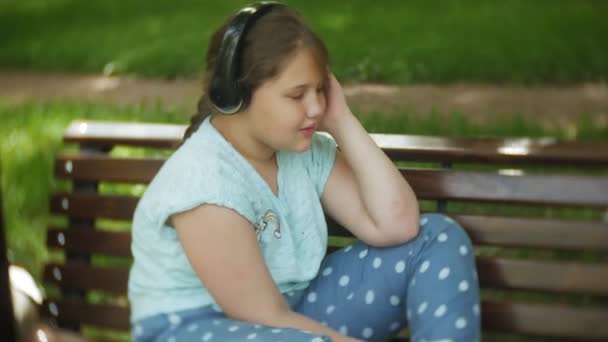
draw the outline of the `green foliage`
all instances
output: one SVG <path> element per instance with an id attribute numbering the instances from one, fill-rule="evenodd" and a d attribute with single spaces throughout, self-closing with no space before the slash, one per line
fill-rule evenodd
<path id="1" fill-rule="evenodd" d="M 608 73 L 608 45 L 604 41 L 608 34 L 608 21 L 604 19 L 608 9 L 608 2 L 599 0 L 541 1 L 511 0 L 507 1 L 451 0 L 437 2 L 418 0 L 405 1 L 389 0 L 379 3 L 361 0 L 349 1 L 292 0 L 287 2 L 299 9 L 310 24 L 325 40 L 330 50 L 333 69 L 341 79 L 356 81 L 375 81 L 396 83 L 468 81 L 530 83 L 549 82 L 606 81 Z M 168 78 L 197 76 L 203 62 L 207 44 L 212 31 L 230 14 L 248 1 L 238 0 L 212 1 L 181 0 L 177 1 L 141 0 L 108 1 L 31 0 L 0 2 L 0 67 L 156 76 Z"/>
<path id="2" fill-rule="evenodd" d="M 178 111 L 162 111 L 157 108 L 146 108 L 138 106 L 120 109 L 110 106 L 81 103 L 56 103 L 38 104 L 30 103 L 16 106 L 5 104 L 0 101 L 0 131 L 1 181 L 6 217 L 9 252 L 9 257 L 15 262 L 24 266 L 38 277 L 42 260 L 48 257 L 44 244 L 45 240 L 46 228 L 49 223 L 48 210 L 48 196 L 51 191 L 67 188 L 65 184 L 56 180 L 53 175 L 53 159 L 62 148 L 62 135 L 69 122 L 79 118 L 132 121 L 175 122 L 186 122 L 185 117 Z"/>

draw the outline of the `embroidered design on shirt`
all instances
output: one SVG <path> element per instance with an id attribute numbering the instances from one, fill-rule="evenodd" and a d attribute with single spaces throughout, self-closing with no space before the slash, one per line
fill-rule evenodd
<path id="1" fill-rule="evenodd" d="M 260 239 L 261 233 L 268 228 L 273 231 L 273 234 L 276 239 L 281 239 L 280 222 L 277 215 L 271 210 L 267 210 L 261 219 L 261 223 L 255 223 L 255 230 L 259 240 Z"/>

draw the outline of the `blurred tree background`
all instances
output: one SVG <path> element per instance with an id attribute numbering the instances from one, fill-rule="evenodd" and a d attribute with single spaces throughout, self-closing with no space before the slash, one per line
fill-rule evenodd
<path id="1" fill-rule="evenodd" d="M 469 81 L 476 82 L 516 82 L 520 83 L 600 81 L 606 80 L 608 73 L 608 48 L 605 42 L 608 31 L 608 3 L 601 0 L 530 1 L 522 0 L 490 1 L 478 0 L 410 1 L 388 0 L 373 2 L 360 0 L 346 1 L 295 0 L 286 2 L 297 8 L 320 35 L 325 39 L 330 50 L 335 72 L 345 80 L 388 82 L 392 83 Z M 124 74 L 168 78 L 197 76 L 210 35 L 226 16 L 248 2 L 235 0 L 215 1 L 178 0 L 174 1 L 30 0 L 26 1 L 4 1 L 0 3 L 1 67 L 114 74 Z"/>

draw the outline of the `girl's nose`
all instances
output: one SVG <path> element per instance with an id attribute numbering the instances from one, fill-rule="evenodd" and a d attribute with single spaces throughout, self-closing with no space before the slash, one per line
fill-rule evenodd
<path id="1" fill-rule="evenodd" d="M 322 115 L 325 110 L 325 99 L 323 95 L 316 92 L 314 92 L 312 96 L 310 96 L 306 104 L 306 111 L 308 117 L 316 117 Z"/>

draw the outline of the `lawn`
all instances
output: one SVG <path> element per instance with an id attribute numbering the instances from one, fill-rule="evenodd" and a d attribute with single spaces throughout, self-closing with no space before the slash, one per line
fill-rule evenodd
<path id="1" fill-rule="evenodd" d="M 431 82 L 438 83 L 458 81 L 512 83 L 563 83 L 585 81 L 604 81 L 608 79 L 608 19 L 608 2 L 600 0 L 529 1 L 523 0 L 494 1 L 472 0 L 448 0 L 436 2 L 422 0 L 373 2 L 360 0 L 348 1 L 295 0 L 287 2 L 297 7 L 326 41 L 331 53 L 334 71 L 344 80 L 398 83 Z M 213 29 L 229 14 L 247 2 L 240 0 L 212 1 L 181 0 L 177 1 L 139 0 L 110 1 L 106 0 L 30 0 L 28 1 L 0 1 L 0 69 L 31 69 L 116 74 L 133 74 L 149 77 L 197 77 L 208 40 Z"/>

